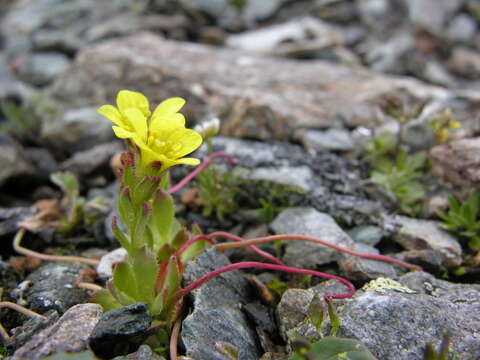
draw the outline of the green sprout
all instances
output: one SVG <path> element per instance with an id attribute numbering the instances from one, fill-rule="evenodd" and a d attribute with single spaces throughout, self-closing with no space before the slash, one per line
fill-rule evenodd
<path id="1" fill-rule="evenodd" d="M 59 109 L 48 101 L 44 93 L 38 93 L 31 97 L 25 104 L 20 106 L 8 101 L 1 102 L 1 110 L 6 117 L 7 121 L 0 124 L 0 130 L 9 134 L 19 140 L 30 140 L 35 138 L 43 118 L 53 118 L 57 117 L 59 113 Z"/>
<path id="2" fill-rule="evenodd" d="M 308 318 L 315 327 L 320 336 L 320 340 L 312 339 L 298 338 L 292 341 L 294 351 L 288 360 L 320 360 L 324 359 L 339 360 L 374 360 L 376 359 L 359 340 L 336 337 L 337 331 L 340 327 L 340 320 L 335 308 L 331 301 L 327 301 L 327 312 L 330 319 L 331 328 L 330 331 L 330 336 L 323 336 L 321 328 L 325 317 L 325 305 L 315 296 L 310 306 Z"/>
<path id="3" fill-rule="evenodd" d="M 383 133 L 367 144 L 366 148 L 372 168 L 370 179 L 376 183 L 381 185 L 398 203 L 401 211 L 411 215 L 416 214 L 421 210 L 420 200 L 425 196 L 424 186 L 418 181 L 423 175 L 423 171 L 426 167 L 428 162 L 427 155 L 423 152 L 418 152 L 412 155 L 403 149 L 397 150 L 396 138 L 391 133 Z"/>
<path id="4" fill-rule="evenodd" d="M 231 173 L 222 173 L 211 167 L 198 175 L 197 180 L 199 191 L 199 201 L 203 207 L 203 216 L 209 216 L 214 213 L 218 220 L 223 221 L 225 217 L 225 215 L 236 210 L 238 206 L 237 198 L 240 191 L 237 184 L 238 183 L 235 175 Z"/>
<path id="5" fill-rule="evenodd" d="M 448 198 L 449 209 L 447 213 L 442 212 L 438 212 L 438 216 L 443 220 L 442 225 L 447 230 L 458 233 L 464 238 L 468 239 L 468 246 L 473 250 L 480 250 L 480 216 L 479 212 L 480 202 L 480 195 L 476 190 L 471 190 L 465 202 L 461 203 L 451 195 Z"/>

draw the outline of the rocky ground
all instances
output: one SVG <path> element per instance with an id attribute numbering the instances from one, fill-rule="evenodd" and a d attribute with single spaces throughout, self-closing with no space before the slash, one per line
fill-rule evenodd
<path id="1" fill-rule="evenodd" d="M 360 289 L 353 298 L 335 301 L 341 322 L 338 336 L 358 339 L 379 359 L 422 359 L 426 344 L 439 345 L 445 332 L 450 332 L 452 358 L 469 360 L 480 358 L 480 258 L 458 232 L 449 232 L 440 226 L 437 210 L 446 208 L 449 193 L 463 200 L 470 189 L 480 189 L 480 32 L 480 0 L 322 0 L 318 1 L 262 0 L 109 0 L 20 0 L 1 1 L 0 96 L 0 237 L 4 244 L 0 253 L 0 296 L 48 317 L 28 320 L 5 308 L 0 313 L 0 321 L 13 335 L 3 348 L 11 359 L 42 359 L 65 350 L 80 359 L 89 347 L 104 358 L 129 359 L 161 359 L 142 343 L 151 320 L 142 304 L 104 315 L 100 306 L 89 303 L 90 292 L 74 285 L 80 278 L 103 284 L 109 273 L 80 264 L 35 261 L 18 256 L 10 245 L 20 223 L 32 229 L 22 243 L 30 249 L 55 254 L 77 254 L 98 258 L 119 246 L 110 229 L 116 187 L 110 161 L 124 146 L 112 135 L 111 124 L 95 112 L 100 105 L 111 103 L 120 89 L 140 90 L 154 103 L 176 95 L 188 100 L 184 112 L 191 126 L 213 118 L 221 119 L 220 135 L 213 139 L 213 148 L 235 157 L 235 167 L 221 162 L 215 167 L 222 188 L 199 200 L 203 185 L 197 182 L 177 197 L 179 217 L 200 225 L 205 233 L 220 229 L 247 237 L 286 233 L 310 235 L 363 252 L 390 255 L 422 266 L 426 272 L 405 273 L 400 267 L 345 255 L 315 244 L 293 241 L 265 247 L 289 265 L 343 275 Z M 218 277 L 192 293 L 180 337 L 180 353 L 197 360 L 232 359 L 215 348 L 214 342 L 229 342 L 238 348 L 240 359 L 288 359 L 295 336 L 320 337 L 308 316 L 312 300 L 328 292 L 342 292 L 342 285 L 267 272 L 234 272 Z M 427 151 L 430 163 L 420 178 L 425 191 L 415 212 L 399 208 L 399 201 L 370 178 L 372 163 L 365 151 L 365 144 L 383 131 L 402 135 L 402 144 L 412 152 Z M 61 210 L 62 192 L 50 174 L 68 170 L 79 179 L 83 216 L 70 231 L 59 232 L 45 217 Z M 222 254 L 209 250 L 187 266 L 184 284 L 229 262 L 253 258 L 251 253 L 243 250 Z M 462 127 L 448 130 L 449 139 L 440 144 L 431 123 L 448 109 Z M 398 280 L 398 286 L 363 286 L 378 277 Z M 396 117 L 383 105 L 394 98 L 404 112 Z M 195 154 L 204 159 L 209 154 L 205 145 Z M 175 180 L 186 174 L 180 167 L 173 172 Z M 409 120 L 400 127 L 398 117 Z M 326 320 L 323 332 L 331 328 Z"/>

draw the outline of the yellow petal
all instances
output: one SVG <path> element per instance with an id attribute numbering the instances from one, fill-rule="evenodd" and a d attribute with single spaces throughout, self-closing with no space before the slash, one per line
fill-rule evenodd
<path id="1" fill-rule="evenodd" d="M 136 135 L 135 134 L 120 127 L 116 126 L 112 126 L 112 128 L 116 136 L 119 138 L 125 139 L 126 138 L 132 138 Z"/>
<path id="2" fill-rule="evenodd" d="M 143 142 L 147 142 L 147 131 L 148 133 L 147 125 L 147 121 L 146 117 L 139 109 L 135 108 L 129 108 L 123 112 L 125 117 L 138 136 Z"/>
<path id="3" fill-rule="evenodd" d="M 175 161 L 178 164 L 182 164 L 195 166 L 200 164 L 200 160 L 195 158 L 182 158 Z"/>
<path id="4" fill-rule="evenodd" d="M 114 106 L 110 105 L 105 105 L 100 107 L 97 111 L 100 114 L 104 116 L 111 121 L 117 125 L 122 127 L 124 124 L 123 119 L 122 121 L 122 116 L 118 110 Z"/>
<path id="5" fill-rule="evenodd" d="M 157 116 L 153 115 L 150 122 L 150 131 L 151 135 L 163 141 L 166 140 L 171 133 L 177 130 L 185 127 L 185 119 L 183 115 L 179 113 L 175 113 L 167 116 Z"/>
<path id="6" fill-rule="evenodd" d="M 117 106 L 123 114 L 127 109 L 131 108 L 135 108 L 141 111 L 146 117 L 150 116 L 150 112 L 148 99 L 141 93 L 127 90 L 121 90 L 118 94 L 116 100 Z"/>
<path id="7" fill-rule="evenodd" d="M 461 123 L 457 121 L 449 121 L 448 126 L 451 128 L 459 128 L 461 127 Z"/>
<path id="8" fill-rule="evenodd" d="M 158 105 L 155 109 L 153 115 L 153 117 L 158 116 L 163 116 L 170 115 L 176 113 L 182 108 L 185 103 L 185 99 L 178 97 L 174 97 L 165 100 Z"/>
<path id="9" fill-rule="evenodd" d="M 170 158 L 178 159 L 196 150 L 200 146 L 202 142 L 202 138 L 200 134 L 193 130 L 189 129 L 179 129 L 171 134 L 168 138 L 168 143 L 170 148 L 171 156 L 167 156 Z"/>

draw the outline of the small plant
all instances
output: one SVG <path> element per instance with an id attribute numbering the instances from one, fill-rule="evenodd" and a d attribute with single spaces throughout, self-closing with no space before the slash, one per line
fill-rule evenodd
<path id="1" fill-rule="evenodd" d="M 84 202 L 85 204 L 85 199 L 80 196 L 79 190 L 80 186 L 76 177 L 73 173 L 65 171 L 67 172 L 57 172 L 52 174 L 50 178 L 53 183 L 60 187 L 63 192 L 64 196 L 62 204 L 65 208 L 65 214 L 59 221 L 59 225 L 57 228 L 58 232 L 64 233 L 68 232 L 79 222 L 82 217 Z"/>
<path id="2" fill-rule="evenodd" d="M 447 108 L 434 118 L 430 122 L 430 127 L 436 136 L 436 140 L 438 144 L 443 144 L 448 142 L 450 137 L 450 129 L 456 129 L 461 127 L 461 123 L 454 120 L 453 114 L 450 108 Z"/>
<path id="3" fill-rule="evenodd" d="M 448 360 L 449 356 L 450 338 L 448 334 L 445 334 L 440 345 L 439 351 L 437 352 L 432 344 L 428 344 L 425 349 L 424 354 L 424 360 Z"/>
<path id="4" fill-rule="evenodd" d="M 57 107 L 48 102 L 44 94 L 38 93 L 31 98 L 25 105 L 19 106 L 11 102 L 6 101 L 1 104 L 1 109 L 7 120 L 6 122 L 0 124 L 0 130 L 8 133 L 19 140 L 33 140 L 38 132 L 41 123 L 41 119 L 47 117 L 56 117 L 59 111 Z"/>
<path id="5" fill-rule="evenodd" d="M 309 319 L 315 327 L 320 336 L 320 340 L 300 338 L 292 341 L 294 352 L 289 358 L 289 360 L 321 360 L 325 359 L 338 360 L 374 360 L 376 359 L 362 343 L 355 339 L 340 338 L 335 336 L 341 324 L 336 310 L 331 301 L 327 301 L 327 312 L 329 316 L 331 325 L 330 336 L 323 337 L 321 328 L 324 318 L 325 308 L 324 304 L 320 302 L 318 298 L 314 298 L 310 307 L 309 314 Z"/>
<path id="6" fill-rule="evenodd" d="M 384 132 L 367 144 L 366 148 L 372 168 L 370 179 L 376 183 L 380 184 L 392 197 L 398 201 L 399 207 L 402 212 L 412 215 L 418 213 L 421 207 L 419 202 L 425 194 L 423 185 L 417 180 L 423 176 L 423 171 L 427 164 L 427 155 L 423 152 L 419 152 L 412 155 L 408 154 L 406 150 L 402 149 L 397 150 L 397 140 L 392 134 Z"/>
<path id="7" fill-rule="evenodd" d="M 451 194 L 448 198 L 449 209 L 447 213 L 441 212 L 437 214 L 443 221 L 442 226 L 448 230 L 454 232 L 459 232 L 460 235 L 468 240 L 468 246 L 473 250 L 480 250 L 480 215 L 479 211 L 480 205 L 480 195 L 476 190 L 471 190 L 465 202 L 461 203 Z"/>
<path id="8" fill-rule="evenodd" d="M 197 176 L 197 182 L 199 190 L 199 202 L 203 207 L 203 216 L 209 216 L 214 213 L 218 220 L 223 221 L 227 213 L 235 211 L 238 208 L 237 197 L 240 191 L 237 185 L 237 181 L 235 175 L 231 173 L 224 173 L 217 171 L 214 167 L 207 169 Z"/>

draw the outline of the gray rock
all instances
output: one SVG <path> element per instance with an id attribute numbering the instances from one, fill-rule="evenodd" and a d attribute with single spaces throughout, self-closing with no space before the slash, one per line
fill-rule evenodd
<path id="1" fill-rule="evenodd" d="M 454 49 L 450 58 L 448 61 L 448 68 L 454 73 L 460 76 L 471 79 L 476 79 L 480 78 L 480 52 L 468 48 L 462 47 L 458 47 Z"/>
<path id="2" fill-rule="evenodd" d="M 381 72 L 401 73 L 403 70 L 402 56 L 408 53 L 414 49 L 415 41 L 412 35 L 407 32 L 399 31 L 387 40 L 382 42 L 374 41 L 368 43 L 365 50 L 366 54 L 366 61 L 371 69 Z"/>
<path id="3" fill-rule="evenodd" d="M 470 16 L 466 14 L 459 14 L 453 18 L 448 27 L 446 31 L 447 37 L 454 41 L 467 42 L 471 42 L 473 39 L 477 30 L 477 25 L 474 19 Z"/>
<path id="4" fill-rule="evenodd" d="M 384 19 L 387 13 L 390 9 L 390 5 L 389 1 L 385 0 L 356 0 L 355 2 L 359 12 L 359 15 L 364 23 L 372 25 L 376 25 Z"/>
<path id="5" fill-rule="evenodd" d="M 455 284 L 436 279 L 431 275 L 423 272 L 416 272 L 402 276 L 399 281 L 402 286 L 387 287 L 380 282 L 369 291 L 359 291 L 353 298 L 334 301 L 341 321 L 338 336 L 360 339 L 378 359 L 393 360 L 423 360 L 423 350 L 427 343 L 433 343 L 437 348 L 445 331 L 451 334 L 451 350 L 459 359 L 470 360 L 472 355 L 480 353 L 480 339 L 479 335 L 480 323 L 479 311 L 480 307 L 480 285 Z M 284 332 L 292 334 L 296 331 L 301 335 L 310 334 L 315 331 L 311 324 L 299 322 L 301 316 L 295 315 L 304 313 L 308 309 L 313 298 L 313 290 L 296 290 L 296 293 L 285 293 L 281 303 L 284 309 L 288 307 L 288 312 L 277 309 L 280 323 L 285 323 Z M 329 322 L 327 319 L 323 327 L 324 334 L 328 334 Z"/>
<path id="6" fill-rule="evenodd" d="M 26 359 L 33 360 L 37 360 L 58 352 L 79 352 L 87 349 L 88 345 L 87 339 L 98 321 L 102 313 L 102 309 L 100 305 L 87 303 L 76 305 L 71 308 L 53 325 L 37 334 L 27 343 L 16 351 L 10 360 L 22 360 Z"/>
<path id="7" fill-rule="evenodd" d="M 426 220 L 415 219 L 402 216 L 396 216 L 395 220 L 399 227 L 398 231 L 394 236 L 394 240 L 400 244 L 405 248 L 409 250 L 432 250 L 440 254 L 443 260 L 443 265 L 448 267 L 459 266 L 462 262 L 462 248 L 456 239 L 446 231 L 441 229 L 438 222 Z"/>
<path id="8" fill-rule="evenodd" d="M 320 212 L 313 208 L 301 207 L 296 208 L 289 208 L 281 212 L 271 224 L 272 228 L 276 234 L 296 234 L 312 236 L 345 247 L 353 245 L 352 239 L 341 229 L 330 215 Z M 304 268 L 309 268 L 335 261 L 338 255 L 338 251 L 320 244 L 298 240 L 289 240 L 285 248 L 285 253 L 282 260 L 289 266 Z"/>
<path id="9" fill-rule="evenodd" d="M 463 139 L 452 141 L 447 144 L 437 146 L 431 149 L 430 153 L 434 162 L 435 167 L 438 173 L 446 180 L 455 185 L 460 191 L 465 193 L 474 188 L 478 188 L 480 184 L 480 137 Z"/>
<path id="10" fill-rule="evenodd" d="M 152 351 L 150 347 L 147 345 L 141 345 L 137 351 L 128 355 L 115 357 L 113 360 L 165 360 L 165 358 L 156 354 L 156 353 Z"/>
<path id="11" fill-rule="evenodd" d="M 41 138 L 54 148 L 61 149 L 65 149 L 82 150 L 91 149 L 91 147 L 114 139 L 114 135 L 111 128 L 112 123 L 99 114 L 96 107 L 75 109 L 66 111 L 61 117 L 55 117 L 43 120 L 41 131 Z"/>
<path id="12" fill-rule="evenodd" d="M 74 50 L 84 42 L 77 39 L 85 39 L 85 33 L 96 24 L 103 22 L 107 19 L 122 12 L 135 12 L 135 5 L 141 3 L 130 0 L 99 2 L 92 0 L 74 0 L 66 2 L 61 0 L 39 0 L 32 3 L 28 0 L 20 0 L 13 4 L 2 20 L 1 30 L 6 40 L 5 47 L 9 53 L 23 53 L 30 50 L 38 45 L 38 38 L 36 34 L 45 31 L 64 33 L 63 45 L 67 45 L 67 49 L 58 49 L 69 52 Z M 70 39 L 74 39 L 72 44 Z"/>
<path id="13" fill-rule="evenodd" d="M 90 149 L 77 152 L 70 158 L 65 161 L 60 165 L 63 171 L 64 170 L 70 171 L 76 175 L 81 177 L 90 174 L 103 168 L 108 168 L 110 160 L 116 153 L 123 150 L 122 144 L 118 141 L 108 143 L 96 145 Z"/>
<path id="14" fill-rule="evenodd" d="M 380 227 L 369 225 L 359 225 L 348 231 L 348 235 L 356 242 L 366 244 L 372 246 L 378 244 L 383 236 L 383 231 Z"/>
<path id="15" fill-rule="evenodd" d="M 285 341 L 289 340 L 287 332 L 301 324 L 309 314 L 310 304 L 316 295 L 314 291 L 299 289 L 288 289 L 283 295 L 277 307 L 277 316 L 279 324 L 279 331 Z"/>
<path id="16" fill-rule="evenodd" d="M 342 253 L 340 252 L 338 262 L 340 268 L 347 278 L 351 280 L 368 280 L 375 279 L 379 277 L 396 277 L 396 273 L 395 268 L 391 264 L 384 262 L 366 259 Z M 359 252 L 371 254 L 379 254 L 378 250 L 372 246 L 359 243 L 352 246 L 349 248 Z"/>
<path id="17" fill-rule="evenodd" d="M 11 235 L 18 230 L 18 223 L 26 219 L 26 218 L 34 215 L 36 211 L 34 207 L 12 207 L 8 208 L 0 208 L 0 237 L 7 235 Z"/>
<path id="18" fill-rule="evenodd" d="M 312 190 L 312 182 L 314 175 L 311 169 L 306 166 L 293 167 L 287 166 L 281 167 L 261 167 L 253 170 L 248 176 L 249 179 L 258 180 L 265 180 L 280 184 L 299 188 L 306 191 Z"/>
<path id="19" fill-rule="evenodd" d="M 30 163 L 34 164 L 38 174 L 43 177 L 48 179 L 50 175 L 58 170 L 58 164 L 53 156 L 50 151 L 44 148 L 25 148 L 25 155 Z"/>
<path id="20" fill-rule="evenodd" d="M 31 96 L 32 96 L 34 92 L 33 88 L 26 84 L 20 81 L 12 74 L 11 67 L 7 61 L 6 56 L 2 53 L 0 53 L 0 98 L 2 101 L 9 100 L 13 100 L 17 101 L 22 104 L 26 103 Z"/>
<path id="21" fill-rule="evenodd" d="M 264 0 L 262 1 L 247 1 L 244 7 L 241 12 L 241 17 L 246 21 L 247 26 L 255 23 L 259 21 L 265 20 L 269 18 L 275 14 L 286 0 Z"/>
<path id="22" fill-rule="evenodd" d="M 145 303 L 138 303 L 128 306 L 107 312 L 100 319 L 91 333 L 89 340 L 89 345 L 96 355 L 102 358 L 110 358 L 121 355 L 125 355 L 137 350 L 140 345 L 145 341 L 148 336 L 147 331 L 151 324 L 152 320 Z"/>
<path id="23" fill-rule="evenodd" d="M 297 337 L 294 330 L 301 330 L 300 335 L 305 336 L 319 337 L 311 321 L 307 319 L 309 315 L 311 303 L 315 297 L 322 301 L 324 296 L 328 294 L 341 294 L 350 291 L 346 286 L 335 280 L 327 280 L 319 284 L 312 288 L 306 290 L 302 289 L 288 289 L 283 295 L 276 309 L 277 316 L 280 334 L 284 340 L 288 342 Z"/>
<path id="24" fill-rule="evenodd" d="M 462 6 L 462 0 L 408 0 L 406 2 L 409 14 L 409 19 L 413 24 L 439 35 L 442 35 L 442 31 L 448 20 L 451 15 Z"/>
<path id="25" fill-rule="evenodd" d="M 224 360 L 228 358 L 216 350 L 214 344 L 217 341 L 229 342 L 239 349 L 239 358 L 257 360 L 260 356 L 260 349 L 258 348 L 256 335 L 239 306 L 248 302 L 248 282 L 237 270 L 223 274 L 216 278 L 209 281 L 193 292 L 193 312 L 184 320 L 181 333 L 181 339 L 186 349 L 186 355 L 199 360 Z M 212 248 L 203 253 L 193 261 L 187 264 L 183 278 L 185 286 L 211 271 L 217 269 L 230 263 L 226 257 Z"/>
<path id="26" fill-rule="evenodd" d="M 333 26 L 312 17 L 307 18 L 299 19 L 285 23 L 272 25 L 267 27 L 229 36 L 226 41 L 227 46 L 258 53 L 266 54 L 287 55 L 297 53 L 308 50 L 312 51 L 343 43 L 342 32 Z"/>
<path id="27" fill-rule="evenodd" d="M 76 263 L 67 263 L 53 262 L 45 265 L 35 271 L 28 276 L 25 281 L 29 282 L 31 286 L 25 291 L 25 299 L 29 308 L 34 311 L 42 314 L 51 309 L 58 311 L 61 314 L 65 313 L 69 308 L 79 303 L 86 302 L 89 298 L 88 292 L 75 286 L 75 282 L 79 279 L 80 273 L 84 266 Z"/>
<path id="28" fill-rule="evenodd" d="M 453 77 L 444 66 L 444 65 L 437 61 L 432 60 L 427 62 L 425 67 L 421 75 L 420 73 L 419 76 L 432 83 L 444 86 L 451 86 L 456 83 Z"/>
<path id="29" fill-rule="evenodd" d="M 85 42 L 75 34 L 67 31 L 67 32 L 60 30 L 43 29 L 37 31 L 33 33 L 32 44 L 34 49 L 40 51 L 56 51 L 68 54 L 74 54 L 84 46 Z"/>
<path id="30" fill-rule="evenodd" d="M 305 130 L 301 138 L 305 147 L 308 149 L 312 149 L 316 151 L 352 151 L 354 148 L 354 142 L 349 131 L 344 129 L 339 129 L 334 128 L 323 131 L 313 130 Z"/>
<path id="31" fill-rule="evenodd" d="M 58 320 L 59 316 L 58 312 L 54 310 L 50 310 L 43 315 L 47 318 L 42 318 L 34 317 L 29 319 L 20 327 L 12 329 L 12 335 L 10 339 L 8 339 L 6 346 L 12 352 L 24 345 L 37 333 L 42 330 L 50 326 Z"/>
<path id="32" fill-rule="evenodd" d="M 38 86 L 43 86 L 48 84 L 65 71 L 70 66 L 70 60 L 64 55 L 60 53 L 47 52 L 43 53 L 36 53 L 23 55 L 20 59 L 17 60 L 17 72 L 20 79 L 30 84 Z"/>
<path id="33" fill-rule="evenodd" d="M 373 74 L 363 70 L 355 70 L 318 61 L 303 62 L 255 56 L 238 51 L 217 49 L 196 44 L 167 41 L 151 34 L 142 34 L 134 36 L 105 42 L 97 46 L 86 49 L 77 57 L 74 66 L 49 89 L 57 101 L 70 107 L 97 106 L 113 102 L 118 89 L 129 88 L 144 92 L 153 104 L 173 94 L 181 94 L 189 100 L 184 111 L 190 120 L 196 121 L 209 114 L 222 118 L 222 135 L 263 139 L 292 139 L 296 128 L 327 128 L 332 126 L 332 118 L 343 122 L 348 126 L 371 121 L 376 109 L 371 101 L 386 93 L 401 88 L 419 99 L 444 98 L 450 94 L 447 90 L 426 85 L 412 79 L 387 77 Z M 196 60 L 194 65 L 190 60 L 193 56 Z M 163 84 L 160 90 L 157 83 Z"/>
<path id="34" fill-rule="evenodd" d="M 33 166 L 29 163 L 22 147 L 11 137 L 5 134 L 0 134 L 0 185 L 4 184 L 9 179 L 16 176 L 27 175 L 31 175 L 35 172 Z"/>

